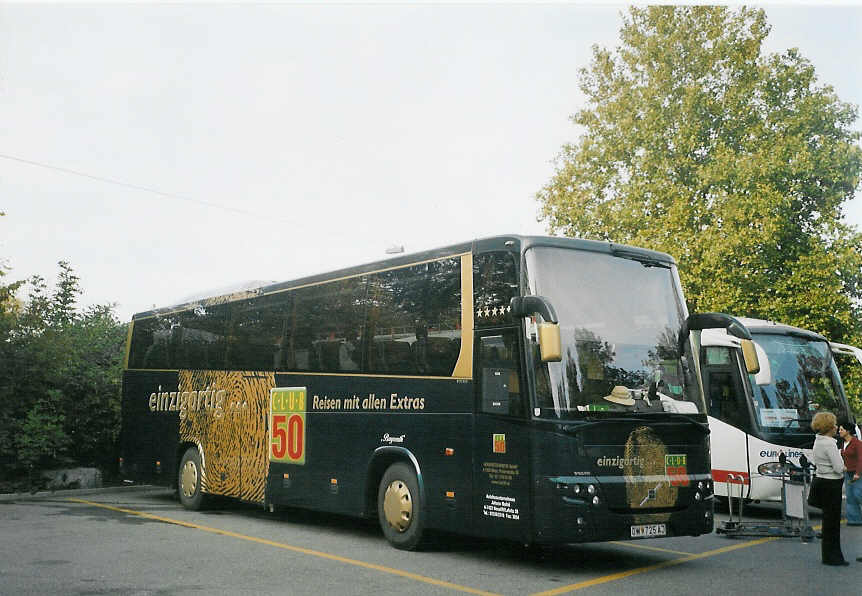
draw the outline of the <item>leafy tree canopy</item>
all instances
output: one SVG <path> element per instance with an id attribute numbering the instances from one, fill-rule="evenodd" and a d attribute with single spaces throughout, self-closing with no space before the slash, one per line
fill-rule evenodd
<path id="1" fill-rule="evenodd" d="M 858 109 L 840 100 L 830 86 L 819 84 L 813 66 L 793 48 L 781 54 L 764 55 L 761 50 L 769 29 L 764 12 L 758 9 L 699 6 L 660 6 L 630 9 L 623 17 L 619 46 L 612 50 L 594 47 L 590 66 L 580 70 L 580 83 L 588 104 L 571 118 L 583 132 L 576 143 L 563 146 L 552 180 L 537 194 L 543 219 L 552 233 L 626 243 L 661 250 L 676 256 L 691 311 L 715 311 L 778 320 L 816 330 L 835 340 L 859 344 L 862 285 L 862 234 L 842 222 L 842 206 L 854 196 L 862 170 L 860 133 L 852 129 Z"/>
<path id="2" fill-rule="evenodd" d="M 108 467 L 116 461 L 116 438 L 119 428 L 120 386 L 126 329 L 115 317 L 112 305 L 91 306 L 81 310 L 76 303 L 81 291 L 79 280 L 69 263 L 60 261 L 56 287 L 51 291 L 41 276 L 30 278 L 28 296 L 25 301 L 17 300 L 16 293 L 23 282 L 0 286 L 0 399 L 6 406 L 0 412 L 0 477 L 26 467 L 37 467 L 72 463 Z"/>

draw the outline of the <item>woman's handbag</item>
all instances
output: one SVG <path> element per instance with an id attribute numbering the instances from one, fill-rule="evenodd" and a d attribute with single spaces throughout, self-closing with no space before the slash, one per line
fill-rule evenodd
<path id="1" fill-rule="evenodd" d="M 809 489 L 807 500 L 809 506 L 821 508 L 821 497 L 820 492 L 818 489 L 819 484 L 819 480 L 816 476 L 812 479 L 812 483 Z"/>

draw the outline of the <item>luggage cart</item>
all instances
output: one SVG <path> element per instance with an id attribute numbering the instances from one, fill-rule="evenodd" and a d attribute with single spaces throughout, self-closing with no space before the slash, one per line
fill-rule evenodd
<path id="1" fill-rule="evenodd" d="M 782 479 L 782 520 L 773 522 L 747 521 L 742 520 L 744 501 L 744 478 L 740 475 L 729 474 L 726 482 L 728 498 L 729 519 L 716 529 L 716 533 L 731 537 L 748 536 L 799 537 L 804 543 L 814 540 L 814 531 L 810 524 L 807 497 L 811 483 L 813 467 L 802 454 L 799 467 L 786 460 L 786 456 L 782 453 L 778 462 L 768 462 L 760 465 L 757 470 L 761 475 Z M 738 507 L 734 508 L 734 501 L 738 502 Z"/>

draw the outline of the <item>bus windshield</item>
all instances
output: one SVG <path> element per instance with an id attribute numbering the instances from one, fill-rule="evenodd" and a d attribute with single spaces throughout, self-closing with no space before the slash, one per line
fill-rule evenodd
<path id="1" fill-rule="evenodd" d="M 753 334 L 755 343 L 766 353 L 767 367 L 761 362 L 761 372 L 756 375 L 748 375 L 752 390 L 755 418 L 759 427 L 772 432 L 811 432 L 810 423 L 814 414 L 821 410 L 830 411 L 840 418 L 847 413 L 847 405 L 837 368 L 827 343 L 797 336 L 773 334 Z"/>
<path id="2" fill-rule="evenodd" d="M 536 391 L 535 416 L 554 418 L 580 418 L 593 412 L 682 413 L 703 413 L 704 407 L 694 375 L 678 351 L 677 338 L 686 316 L 674 267 L 668 263 L 650 261 L 642 262 L 601 253 L 534 246 L 525 253 L 532 292 L 550 299 L 558 314 L 562 344 L 562 362 L 543 364 L 534 356 Z"/>

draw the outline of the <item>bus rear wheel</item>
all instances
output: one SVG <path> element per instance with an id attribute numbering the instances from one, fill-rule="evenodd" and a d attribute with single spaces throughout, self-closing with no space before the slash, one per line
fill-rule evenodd
<path id="1" fill-rule="evenodd" d="M 384 535 L 391 545 L 401 550 L 415 550 L 421 546 L 424 532 L 424 517 L 417 478 L 414 470 L 407 464 L 399 462 L 390 466 L 383 475 L 378 490 L 378 517 Z"/>
<path id="2" fill-rule="evenodd" d="M 187 509 L 198 510 L 204 508 L 205 496 L 202 492 L 202 468 L 200 455 L 196 447 L 190 447 L 183 455 L 180 463 L 178 477 L 178 492 L 181 504 Z"/>

